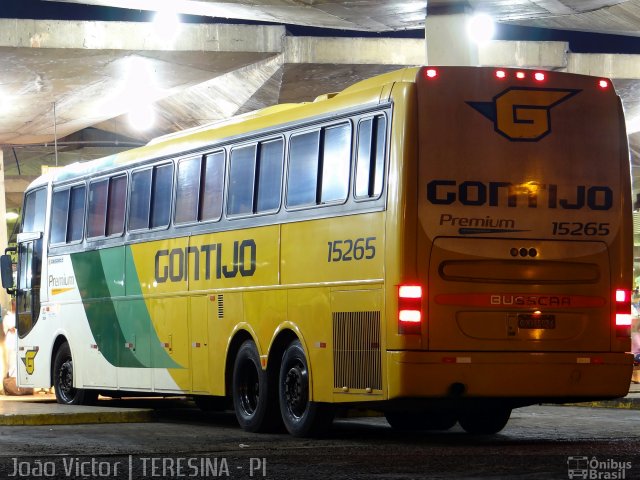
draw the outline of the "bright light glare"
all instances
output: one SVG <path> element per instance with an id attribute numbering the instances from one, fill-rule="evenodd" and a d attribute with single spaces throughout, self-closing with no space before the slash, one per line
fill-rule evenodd
<path id="1" fill-rule="evenodd" d="M 139 104 L 130 111 L 128 115 L 128 120 L 131 127 L 138 131 L 145 131 L 150 129 L 155 124 L 155 114 L 151 104 Z"/>
<path id="2" fill-rule="evenodd" d="M 467 27 L 467 32 L 472 41 L 479 44 L 489 41 L 493 38 L 495 31 L 495 26 L 492 18 L 488 14 L 482 13 L 476 13 L 469 21 Z"/>
<path id="3" fill-rule="evenodd" d="M 545 74 L 541 72 L 536 72 L 534 75 L 535 80 L 539 81 L 543 81 L 545 78 Z"/>
<path id="4" fill-rule="evenodd" d="M 170 8 L 166 7 L 158 10 L 154 17 L 153 24 L 153 29 L 158 40 L 168 45 L 173 44 L 177 38 L 181 27 L 181 23 L 178 14 Z"/>
<path id="5" fill-rule="evenodd" d="M 7 212 L 5 217 L 7 221 L 11 221 L 16 220 L 19 218 L 19 214 L 15 212 L 11 212 L 9 211 Z"/>

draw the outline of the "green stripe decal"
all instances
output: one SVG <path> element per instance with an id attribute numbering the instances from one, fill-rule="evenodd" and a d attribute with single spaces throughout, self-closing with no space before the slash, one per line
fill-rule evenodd
<path id="1" fill-rule="evenodd" d="M 83 252 L 71 255 L 72 264 L 88 322 L 98 348 L 108 362 L 116 367 L 171 368 L 182 368 L 167 353 L 161 345 L 142 295 L 136 270 L 129 247 L 115 247 L 98 251 Z M 125 297 L 125 281 L 128 294 Z"/>

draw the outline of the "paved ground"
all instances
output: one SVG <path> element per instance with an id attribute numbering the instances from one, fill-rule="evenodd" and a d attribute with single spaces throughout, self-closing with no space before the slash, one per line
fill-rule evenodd
<path id="1" fill-rule="evenodd" d="M 155 399 L 151 402 L 146 399 L 133 399 L 117 400 L 107 399 L 99 400 L 95 406 L 69 406 L 57 404 L 53 394 L 37 393 L 33 395 L 17 397 L 0 396 L 0 425 L 65 425 L 99 423 L 136 423 L 154 421 L 154 411 L 170 409 L 190 408 L 194 406 L 184 398 L 168 398 L 161 401 Z M 614 408 L 620 408 L 640 410 L 640 384 L 631 383 L 629 394 L 625 397 L 615 400 L 574 404 L 580 406 Z"/>

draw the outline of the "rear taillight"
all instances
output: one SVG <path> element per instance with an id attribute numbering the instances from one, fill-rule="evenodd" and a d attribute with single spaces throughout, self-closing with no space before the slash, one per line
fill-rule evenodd
<path id="1" fill-rule="evenodd" d="M 630 329 L 632 321 L 631 304 L 631 291 L 627 289 L 617 289 L 615 292 L 615 323 L 617 336 L 630 336 Z"/>
<path id="2" fill-rule="evenodd" d="M 423 290 L 422 286 L 416 285 L 400 285 L 398 288 L 398 334 L 420 334 L 422 321 L 422 304 Z"/>

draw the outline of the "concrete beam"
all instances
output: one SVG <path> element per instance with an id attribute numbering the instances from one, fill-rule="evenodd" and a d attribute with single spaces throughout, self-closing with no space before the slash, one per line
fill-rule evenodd
<path id="1" fill-rule="evenodd" d="M 178 38 L 173 43 L 167 35 L 158 34 L 151 23 L 139 22 L 114 22 L 86 21 L 78 22 L 51 20 L 0 19 L 0 46 L 23 48 L 115 50 L 156 51 L 160 50 L 214 52 L 281 52 L 285 28 L 281 26 L 261 26 L 218 24 L 182 24 Z"/>
<path id="2" fill-rule="evenodd" d="M 330 64 L 343 65 L 347 64 L 358 65 L 420 65 L 425 62 L 424 39 L 363 38 L 321 37 L 284 37 L 284 62 L 291 64 Z"/>

